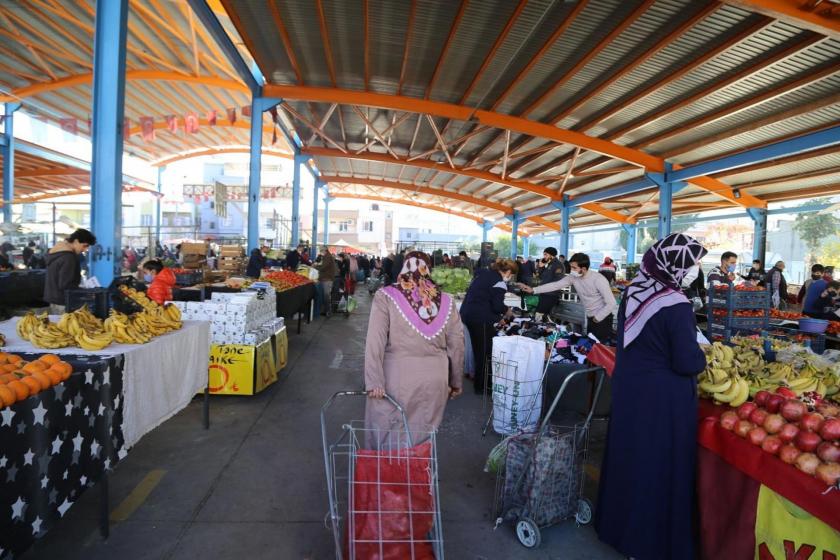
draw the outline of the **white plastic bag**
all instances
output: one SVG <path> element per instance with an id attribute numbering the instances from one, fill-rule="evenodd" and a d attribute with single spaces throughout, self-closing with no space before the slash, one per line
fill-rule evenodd
<path id="1" fill-rule="evenodd" d="M 492 353 L 493 415 L 493 427 L 496 432 L 503 435 L 510 435 L 536 426 L 539 422 L 542 402 L 542 380 L 546 347 L 543 341 L 520 336 L 494 337 Z"/>

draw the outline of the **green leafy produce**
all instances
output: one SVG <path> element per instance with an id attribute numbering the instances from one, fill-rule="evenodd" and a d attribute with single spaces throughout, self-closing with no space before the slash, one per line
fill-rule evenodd
<path id="1" fill-rule="evenodd" d="M 469 285 L 472 279 L 469 270 L 460 268 L 451 268 L 437 267 L 432 270 L 431 276 L 434 282 L 439 285 L 442 291 L 453 294 L 466 292 Z"/>

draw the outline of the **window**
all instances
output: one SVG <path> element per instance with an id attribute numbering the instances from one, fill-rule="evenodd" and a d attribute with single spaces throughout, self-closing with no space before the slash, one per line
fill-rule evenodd
<path id="1" fill-rule="evenodd" d="M 340 221 L 338 225 L 338 231 L 341 232 L 349 232 L 350 226 L 350 222 L 348 221 Z"/>
<path id="2" fill-rule="evenodd" d="M 214 221 L 210 221 L 209 224 L 209 229 L 211 230 L 215 230 L 216 228 L 216 222 Z"/>
<path id="3" fill-rule="evenodd" d="M 36 204 L 24 204 L 22 208 L 22 213 L 21 220 L 24 222 L 32 222 L 36 221 Z"/>
<path id="4" fill-rule="evenodd" d="M 363 224 L 362 230 L 365 232 L 373 232 L 374 230 L 374 225 L 373 221 L 364 221 Z"/>
<path id="5" fill-rule="evenodd" d="M 150 214 L 142 214 L 141 217 L 141 226 L 152 226 L 153 224 L 152 215 Z"/>
<path id="6" fill-rule="evenodd" d="M 267 218 L 265 224 L 265 228 L 268 229 L 274 229 L 275 227 L 275 222 L 273 218 Z"/>
<path id="7" fill-rule="evenodd" d="M 372 204 L 371 206 L 371 210 L 374 211 L 378 211 L 379 209 L 379 204 Z"/>

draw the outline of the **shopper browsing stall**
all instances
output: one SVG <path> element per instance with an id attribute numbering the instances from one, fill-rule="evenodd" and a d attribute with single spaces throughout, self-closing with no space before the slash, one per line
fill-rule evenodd
<path id="1" fill-rule="evenodd" d="M 803 306 L 803 313 L 810 317 L 829 320 L 839 320 L 836 313 L 838 298 L 840 298 L 840 282 L 833 280 L 829 282 L 823 279 L 819 279 L 811 283 L 808 289 Z"/>
<path id="2" fill-rule="evenodd" d="M 611 285 L 615 283 L 616 277 L 617 268 L 613 260 L 609 257 L 605 257 L 603 262 L 599 268 L 599 273 L 606 277 Z"/>
<path id="3" fill-rule="evenodd" d="M 797 297 L 797 303 L 803 304 L 809 287 L 814 281 L 819 280 L 823 277 L 824 269 L 823 265 L 817 263 L 811 266 L 811 277 L 804 282 L 799 291 Z"/>
<path id="4" fill-rule="evenodd" d="M 645 254 L 640 272 L 627 288 L 619 310 L 618 343 L 615 369 L 612 378 L 612 407 L 595 520 L 598 536 L 626 556 L 642 559 L 689 560 L 694 557 L 693 524 L 697 437 L 697 407 L 696 376 L 706 365 L 705 357 L 696 340 L 696 324 L 691 305 L 680 289 L 684 279 L 694 274 L 706 249 L 692 238 L 683 234 L 672 234 L 654 244 Z"/>
<path id="5" fill-rule="evenodd" d="M 264 246 L 261 248 L 256 248 L 252 250 L 249 259 L 246 270 L 246 276 L 252 278 L 260 278 L 262 270 L 267 266 L 267 258 L 268 246 Z"/>
<path id="6" fill-rule="evenodd" d="M 612 337 L 612 319 L 617 307 L 613 293 L 606 278 L 596 271 L 591 271 L 589 257 L 582 253 L 576 253 L 570 258 L 571 273 L 560 280 L 533 288 L 520 285 L 523 290 L 529 293 L 542 294 L 555 292 L 570 286 L 574 288 L 584 306 L 586 312 L 588 325 L 588 332 L 593 335 L 600 341 L 605 343 Z"/>
<path id="7" fill-rule="evenodd" d="M 321 291 L 322 305 L 323 309 L 322 314 L 328 317 L 331 316 L 331 294 L 334 280 L 339 273 L 338 266 L 335 259 L 327 246 L 323 246 L 321 254 L 321 259 L 320 263 L 315 263 L 314 268 L 319 272 L 318 280 Z"/>
<path id="8" fill-rule="evenodd" d="M 739 278 L 736 274 L 736 270 L 738 258 L 734 252 L 726 251 L 721 256 L 721 260 L 720 264 L 712 269 L 709 273 L 707 278 L 709 285 L 713 288 L 718 285 L 724 283 L 734 283 Z"/>
<path id="9" fill-rule="evenodd" d="M 781 304 L 787 302 L 787 283 L 784 277 L 785 264 L 783 261 L 779 261 L 766 273 L 765 280 L 771 295 L 771 301 L 774 308 L 779 308 Z"/>
<path id="10" fill-rule="evenodd" d="M 44 295 L 44 300 L 50 304 L 50 314 L 59 315 L 64 313 L 65 301 L 65 292 L 69 289 L 77 288 L 81 282 L 81 267 L 80 256 L 96 243 L 96 237 L 89 231 L 85 229 L 77 229 L 64 241 L 58 242 L 49 252 L 46 258 L 47 265 Z"/>
<path id="11" fill-rule="evenodd" d="M 451 297 L 440 290 L 430 277 L 430 258 L 422 252 L 411 252 L 405 255 L 402 269 L 396 282 L 379 290 L 374 297 L 367 332 L 365 355 L 365 386 L 373 400 L 369 400 L 366 407 L 365 421 L 367 429 L 380 430 L 384 438 L 397 426 L 402 426 L 401 416 L 390 403 L 379 400 L 387 393 L 403 407 L 410 426 L 437 429 L 442 420 L 447 400 L 461 394 L 464 359 L 464 337 L 460 319 Z"/>
<path id="12" fill-rule="evenodd" d="M 535 265 L 530 259 L 520 255 L 517 258 L 518 270 L 517 277 L 517 281 L 524 284 L 531 285 L 535 275 Z"/>
<path id="13" fill-rule="evenodd" d="M 152 259 L 143 264 L 144 280 L 148 285 L 147 296 L 160 305 L 172 300 L 172 289 L 176 283 L 176 277 L 170 268 L 165 267 L 161 261 L 156 259 Z"/>
<path id="14" fill-rule="evenodd" d="M 479 271 L 467 290 L 460 311 L 461 319 L 467 327 L 472 345 L 475 364 L 474 390 L 478 394 L 485 390 L 486 369 L 492 353 L 492 340 L 495 333 L 495 325 L 509 312 L 503 301 L 507 290 L 507 283 L 515 277 L 517 270 L 517 264 L 509 259 L 499 259 L 488 268 Z"/>

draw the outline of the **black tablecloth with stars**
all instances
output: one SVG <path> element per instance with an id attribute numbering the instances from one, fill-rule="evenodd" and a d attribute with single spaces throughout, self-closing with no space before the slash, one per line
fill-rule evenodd
<path id="1" fill-rule="evenodd" d="M 123 355 L 109 357 L 83 356 L 61 356 L 73 366 L 74 372 L 68 380 L 0 411 L 0 559 L 19 555 L 60 520 L 85 490 L 100 480 L 105 469 L 111 469 L 124 454 L 122 429 L 123 417 L 122 387 L 123 371 Z M 21 354 L 28 361 L 38 358 L 38 354 Z"/>

